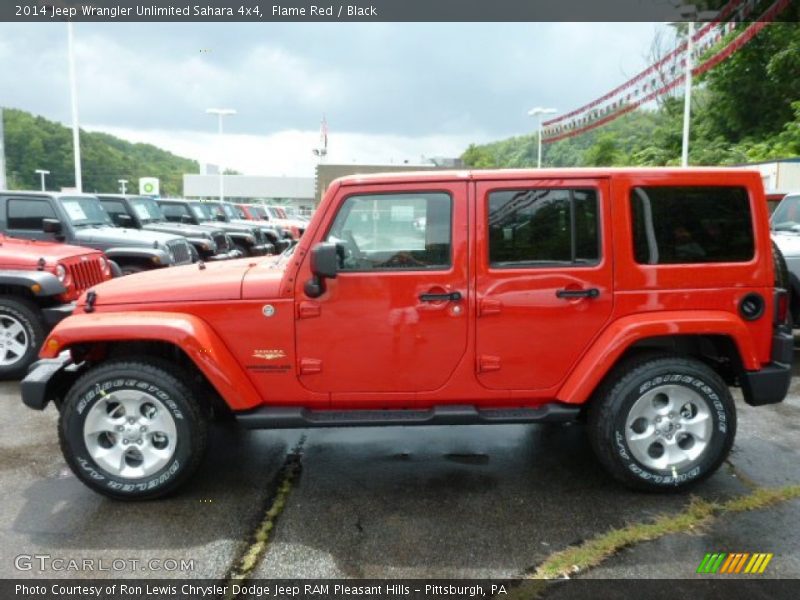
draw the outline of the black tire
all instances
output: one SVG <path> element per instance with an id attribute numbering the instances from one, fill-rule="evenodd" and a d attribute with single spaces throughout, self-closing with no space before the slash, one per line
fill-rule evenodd
<path id="1" fill-rule="evenodd" d="M 78 379 L 67 394 L 61 410 L 59 422 L 59 436 L 62 452 L 67 463 L 78 478 L 94 491 L 118 500 L 144 500 L 163 496 L 175 490 L 189 478 L 201 462 L 207 442 L 207 417 L 194 398 L 181 373 L 163 364 L 145 359 L 140 360 L 121 359 L 110 361 L 93 368 Z M 131 390 L 140 393 L 144 392 L 159 400 L 172 418 L 176 431 L 174 452 L 161 469 L 141 478 L 123 477 L 106 469 L 94 459 L 84 438 L 84 424 L 93 406 L 117 392 Z M 123 443 L 118 437 L 116 443 Z M 152 438 L 144 443 L 154 442 Z M 131 444 L 128 449 L 136 449 Z"/>
<path id="2" fill-rule="evenodd" d="M 652 355 L 622 364 L 599 389 L 589 409 L 588 426 L 591 444 L 599 460 L 612 476 L 627 485 L 640 490 L 665 492 L 680 491 L 707 478 L 720 466 L 729 454 L 736 432 L 736 410 L 729 390 L 719 375 L 702 362 L 691 358 Z M 656 469 L 643 463 L 635 457 L 626 437 L 627 421 L 630 412 L 637 400 L 656 389 L 666 385 L 687 388 L 706 403 L 711 421 L 709 440 L 704 450 L 688 464 L 674 469 Z M 661 432 L 668 426 L 673 427 L 673 421 L 665 417 Z M 679 435 L 686 437 L 685 433 L 671 432 L 677 444 Z M 653 438 L 656 443 L 668 443 L 663 437 Z M 683 417 L 682 409 L 675 420 L 680 421 Z"/>
<path id="3" fill-rule="evenodd" d="M 247 246 L 238 242 L 234 242 L 233 247 L 234 245 L 234 249 L 238 250 L 242 255 L 242 257 L 248 257 L 252 255 L 252 253 L 248 248 Z"/>
<path id="4" fill-rule="evenodd" d="M 772 250 L 774 269 L 774 275 L 775 287 L 784 289 L 791 292 L 791 287 L 788 267 L 785 258 L 775 242 L 773 240 L 772 245 Z"/>
<path id="5" fill-rule="evenodd" d="M 129 275 L 144 272 L 150 269 L 143 266 L 136 264 L 124 264 L 121 268 L 122 275 Z"/>
<path id="6" fill-rule="evenodd" d="M 5 328 L 15 324 L 21 325 L 23 332 L 14 336 L 15 342 L 24 344 L 25 349 L 22 355 L 15 353 L 9 359 L 9 364 L 0 364 L 0 379 L 19 379 L 25 375 L 31 363 L 35 361 L 46 334 L 46 330 L 38 306 L 26 299 L 14 296 L 0 296 L 0 333 L 3 337 L 0 341 L 0 345 L 4 345 L 7 339 L 11 339 L 13 332 Z M 4 347 L 0 352 L 0 356 L 7 356 Z M 5 334 L 10 334 L 7 338 Z"/>

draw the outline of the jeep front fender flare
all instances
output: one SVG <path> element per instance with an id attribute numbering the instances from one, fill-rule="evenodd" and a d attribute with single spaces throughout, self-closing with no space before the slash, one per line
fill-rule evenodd
<path id="1" fill-rule="evenodd" d="M 67 291 L 65 287 L 58 279 L 55 275 L 47 271 L 28 271 L 0 270 L 0 285 L 4 285 L 22 287 L 28 290 L 36 297 L 48 297 L 60 295 Z M 35 284 L 39 286 L 38 291 L 34 289 Z"/>
<path id="2" fill-rule="evenodd" d="M 723 335 L 731 338 L 734 342 L 745 370 L 759 370 L 761 366 L 750 334 L 744 323 L 735 314 L 719 311 L 664 311 L 628 316 L 612 322 L 594 342 L 572 370 L 571 374 L 559 390 L 557 397 L 560 401 L 575 404 L 584 403 L 629 347 L 639 341 L 656 337 L 688 335 Z"/>
<path id="3" fill-rule="evenodd" d="M 165 312 L 142 312 L 75 314 L 61 322 L 50 334 L 42 347 L 40 358 L 55 358 L 64 350 L 78 344 L 110 342 L 157 341 L 169 343 L 183 350 L 233 410 L 244 410 L 261 404 L 262 400 L 244 371 L 221 339 L 208 323 L 193 315 Z"/>
<path id="4" fill-rule="evenodd" d="M 153 257 L 158 257 L 160 262 L 156 264 L 163 266 L 169 266 L 172 262 L 171 257 L 163 250 L 145 246 L 139 247 L 114 247 L 103 250 L 107 257 L 118 262 L 125 262 L 121 259 L 129 258 L 146 259 L 149 263 Z"/>

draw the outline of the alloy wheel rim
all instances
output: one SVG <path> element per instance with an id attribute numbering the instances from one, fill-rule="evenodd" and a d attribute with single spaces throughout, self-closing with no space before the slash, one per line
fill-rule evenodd
<path id="1" fill-rule="evenodd" d="M 87 450 L 98 466 L 115 476 L 126 479 L 138 479 L 152 475 L 168 464 L 175 452 L 177 440 L 177 428 L 172 414 L 162 402 L 151 394 L 137 390 L 120 390 L 106 394 L 91 407 L 84 422 L 83 433 Z"/>
<path id="2" fill-rule="evenodd" d="M 29 335 L 20 321 L 11 315 L 0 315 L 0 366 L 11 366 L 17 363 L 22 359 L 29 349 L 30 341 Z"/>
<path id="3" fill-rule="evenodd" d="M 709 403 L 703 396 L 688 387 L 670 384 L 656 387 L 639 397 L 631 408 L 626 419 L 625 434 L 627 445 L 634 457 L 647 468 L 659 471 L 670 472 L 691 467 L 701 460 L 710 442 L 713 424 Z"/>

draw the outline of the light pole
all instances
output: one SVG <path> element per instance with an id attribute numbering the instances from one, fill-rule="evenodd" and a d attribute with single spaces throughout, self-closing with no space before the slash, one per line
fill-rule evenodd
<path id="1" fill-rule="evenodd" d="M 67 21 L 68 43 L 68 64 L 72 119 L 75 180 L 75 185 L 77 192 L 82 193 L 81 157 L 80 150 L 79 123 L 78 113 L 76 76 L 74 60 L 74 52 L 73 25 L 71 21 Z"/>
<path id="2" fill-rule="evenodd" d="M 542 164 L 542 115 L 556 113 L 557 109 L 551 108 L 535 107 L 528 111 L 528 116 L 538 116 L 538 139 L 537 162 L 537 168 L 541 168 Z"/>
<path id="3" fill-rule="evenodd" d="M 694 22 L 689 20 L 687 34 L 687 49 L 685 63 L 685 80 L 684 103 L 682 150 L 681 167 L 688 167 L 689 136 L 690 130 L 691 106 L 692 76 L 693 63 L 692 56 L 693 50 Z"/>
<path id="4" fill-rule="evenodd" d="M 205 110 L 207 114 L 213 114 L 218 116 L 218 129 L 220 148 L 222 148 L 223 134 L 223 117 L 236 114 L 236 109 L 209 108 Z M 221 203 L 224 199 L 224 176 L 222 164 L 221 160 L 218 169 L 219 167 L 219 199 Z"/>
<path id="5" fill-rule="evenodd" d="M 35 171 L 40 177 L 41 187 L 41 191 L 46 191 L 45 178 L 46 176 L 50 174 L 50 170 L 36 169 Z"/>
<path id="6" fill-rule="evenodd" d="M 128 180 L 122 179 L 118 179 L 118 183 L 120 184 L 120 190 L 122 195 L 126 195 L 126 185 L 128 182 Z"/>

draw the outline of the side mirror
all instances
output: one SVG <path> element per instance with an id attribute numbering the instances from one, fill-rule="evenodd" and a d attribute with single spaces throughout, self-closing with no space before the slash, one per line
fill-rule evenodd
<path id="1" fill-rule="evenodd" d="M 59 220 L 51 218 L 44 218 L 42 221 L 42 232 L 50 234 L 60 234 L 62 231 L 62 224 Z"/>
<path id="2" fill-rule="evenodd" d="M 120 227 L 131 227 L 133 224 L 133 219 L 130 215 L 126 214 L 119 214 L 116 219 Z"/>
<path id="3" fill-rule="evenodd" d="M 192 218 L 190 215 L 186 214 L 182 214 L 180 218 L 180 223 L 191 224 L 192 222 Z"/>
<path id="4" fill-rule="evenodd" d="M 331 242 L 323 242 L 318 244 L 311 250 L 310 263 L 312 275 L 312 279 L 306 282 L 304 289 L 306 295 L 312 298 L 316 298 L 322 295 L 325 291 L 325 279 L 330 278 L 336 278 L 338 271 L 338 256 L 336 244 Z"/>

